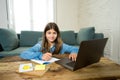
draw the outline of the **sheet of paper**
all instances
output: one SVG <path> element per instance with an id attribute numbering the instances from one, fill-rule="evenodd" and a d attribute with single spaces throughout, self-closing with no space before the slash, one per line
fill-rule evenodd
<path id="1" fill-rule="evenodd" d="M 52 63 L 58 60 L 60 60 L 60 59 L 53 57 L 48 61 L 39 60 L 31 59 L 31 61 L 41 64 L 43 64 L 47 62 Z"/>
<path id="2" fill-rule="evenodd" d="M 24 64 L 20 64 L 19 68 L 19 72 L 24 72 L 33 71 L 33 68 L 32 63 L 28 63 Z"/>

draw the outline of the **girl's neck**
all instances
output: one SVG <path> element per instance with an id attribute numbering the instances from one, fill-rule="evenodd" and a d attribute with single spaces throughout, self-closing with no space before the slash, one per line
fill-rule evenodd
<path id="1" fill-rule="evenodd" d="M 51 47 L 55 44 L 53 42 L 49 42 L 49 46 Z"/>

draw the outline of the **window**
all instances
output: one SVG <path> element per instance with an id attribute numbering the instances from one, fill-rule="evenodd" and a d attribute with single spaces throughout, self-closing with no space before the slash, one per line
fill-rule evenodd
<path id="1" fill-rule="evenodd" d="M 38 31 L 36 30 L 40 31 L 44 31 L 43 30 L 45 26 L 48 22 L 53 22 L 54 20 L 54 13 L 53 4 L 53 0 L 8 0 L 9 20 L 9 26 L 15 29 L 16 32 L 19 33 L 23 30 L 29 30 Z"/>

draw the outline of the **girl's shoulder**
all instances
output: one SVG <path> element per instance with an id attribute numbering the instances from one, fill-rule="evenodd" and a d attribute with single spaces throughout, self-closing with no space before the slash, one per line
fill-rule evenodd
<path id="1" fill-rule="evenodd" d="M 39 41 L 39 42 L 34 45 L 36 46 L 41 46 L 42 45 L 42 41 Z"/>
<path id="2" fill-rule="evenodd" d="M 64 47 L 69 46 L 71 45 L 65 44 L 67 43 L 62 43 L 63 48 Z"/>
<path id="3" fill-rule="evenodd" d="M 69 44 L 63 43 L 61 44 L 63 45 L 67 45 Z"/>
<path id="4" fill-rule="evenodd" d="M 39 41 L 38 44 L 42 44 L 42 41 Z"/>

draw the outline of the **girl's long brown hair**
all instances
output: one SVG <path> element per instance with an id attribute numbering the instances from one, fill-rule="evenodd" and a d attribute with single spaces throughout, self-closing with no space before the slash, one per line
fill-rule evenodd
<path id="1" fill-rule="evenodd" d="M 57 37 L 54 42 L 55 44 L 55 49 L 53 53 L 51 54 L 58 54 L 59 53 L 62 46 L 62 42 L 63 44 L 61 37 L 60 36 L 60 32 L 57 24 L 53 22 L 51 22 L 47 24 L 44 30 L 43 37 L 42 46 L 41 50 L 43 53 L 48 52 L 50 52 L 50 46 L 46 37 L 46 33 L 48 30 L 53 29 L 57 32 Z"/>

